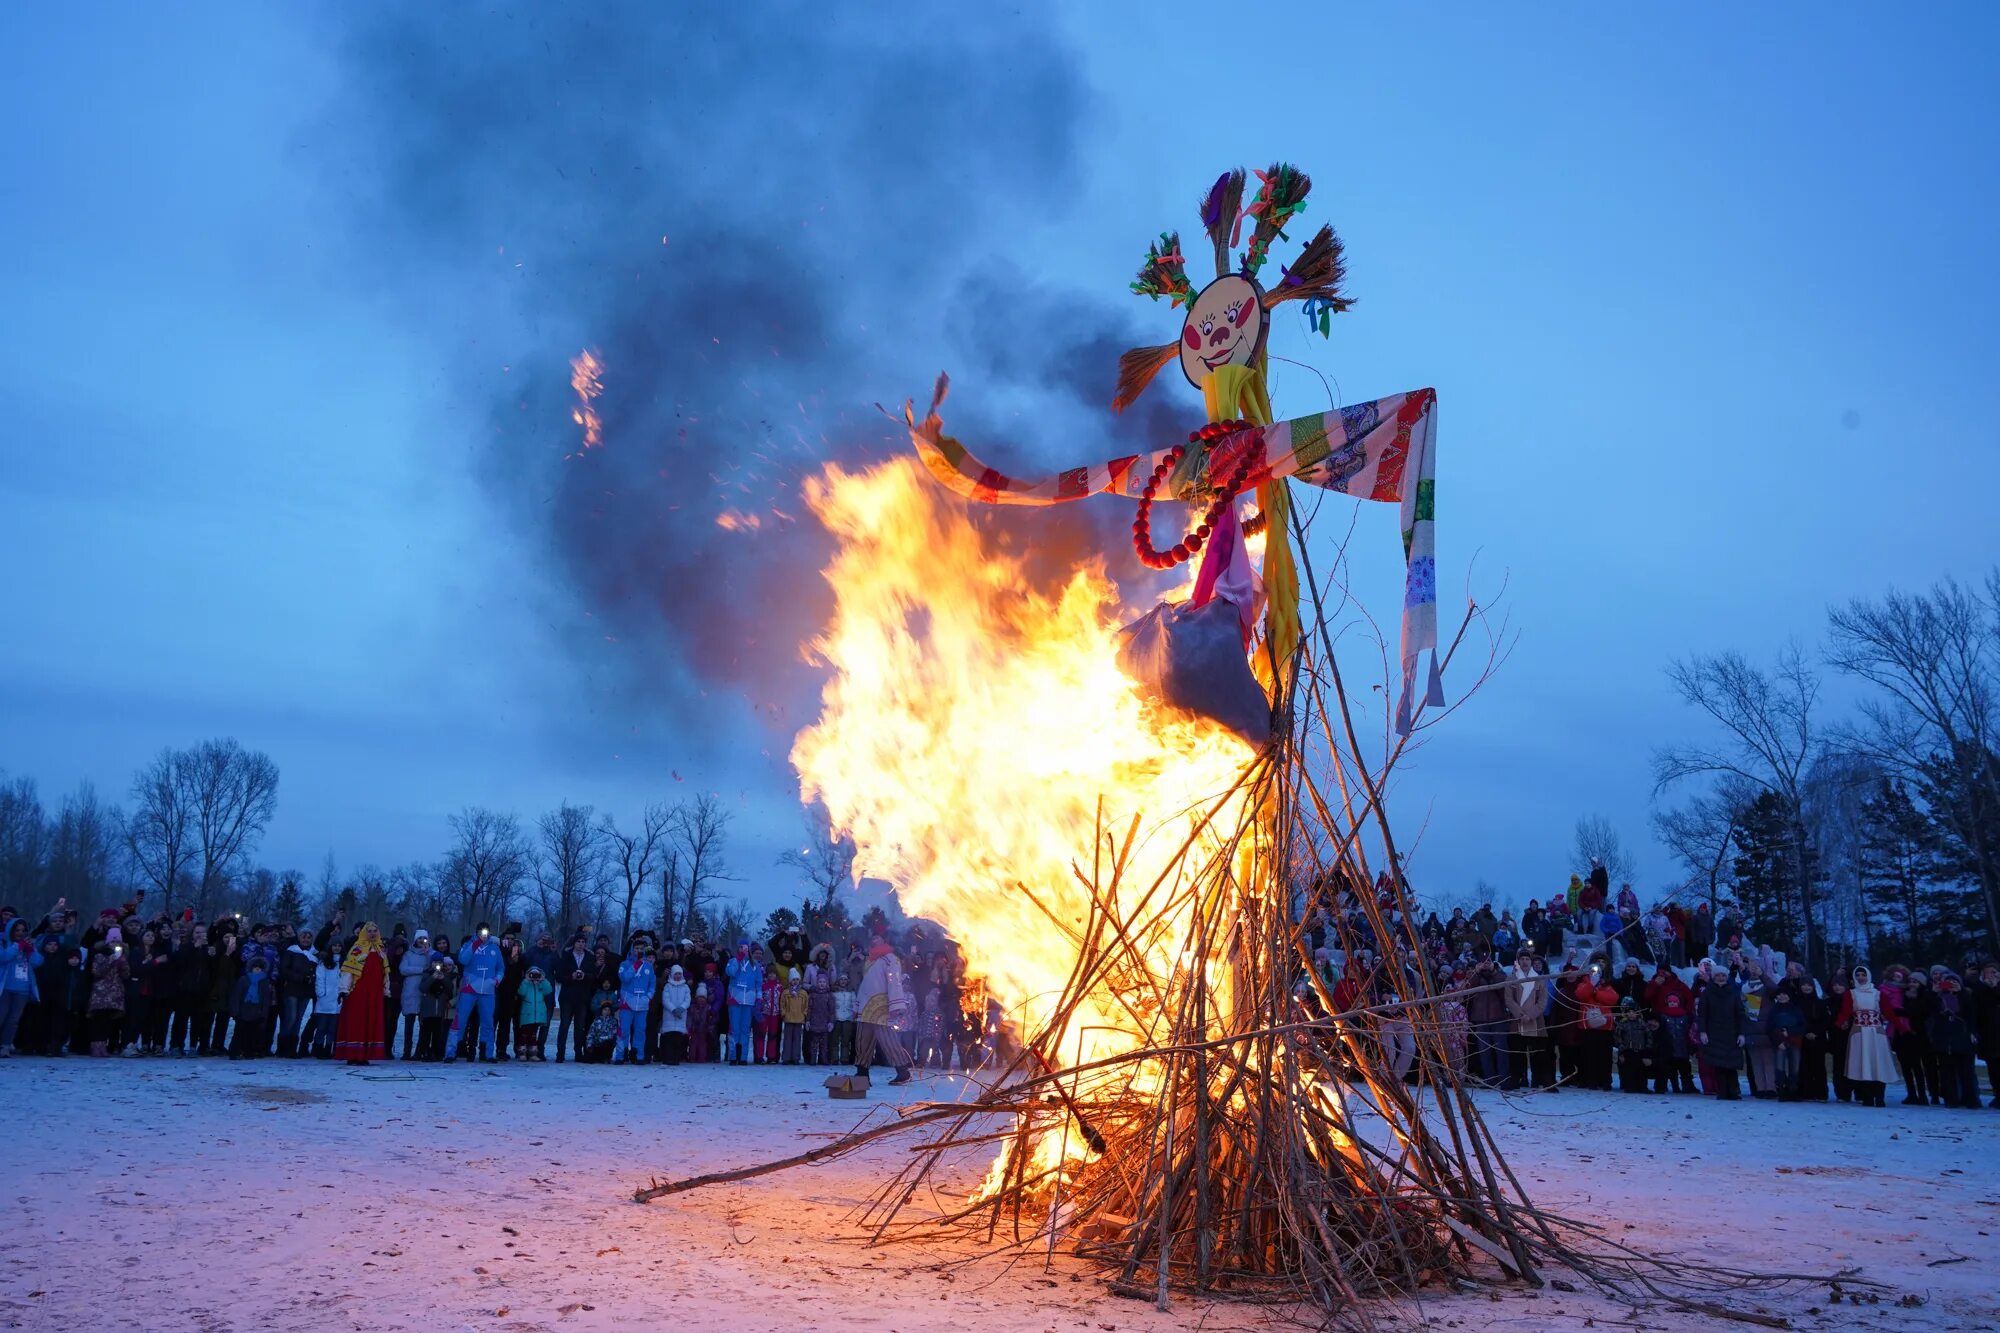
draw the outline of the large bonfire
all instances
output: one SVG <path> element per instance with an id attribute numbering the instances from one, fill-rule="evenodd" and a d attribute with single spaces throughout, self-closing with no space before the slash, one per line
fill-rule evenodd
<path id="1" fill-rule="evenodd" d="M 1323 228 L 1268 292 L 1254 278 L 1310 182 L 1279 163 L 1244 207 L 1244 173 L 1225 173 L 1203 205 L 1219 277 L 1196 294 L 1173 234 L 1152 248 L 1134 290 L 1188 307 L 1181 339 L 1128 353 L 1120 365 L 1120 405 L 1176 358 L 1204 394 L 1211 420 L 1182 446 L 1019 482 L 983 464 L 941 428 L 942 378 L 927 417 L 909 422 L 918 456 L 854 472 L 829 467 L 806 496 L 838 547 L 827 570 L 835 612 L 812 650 L 829 671 L 820 719 L 797 737 L 792 756 L 804 789 L 858 845 L 856 871 L 892 882 L 906 910 L 943 924 L 962 946 L 971 975 L 1004 1004 L 1006 1043 L 958 1101 L 921 1104 L 795 1158 L 638 1190 L 640 1200 L 841 1155 L 890 1135 L 916 1136 L 906 1161 L 864 1214 L 871 1238 L 923 1238 L 966 1228 L 1007 1249 L 1060 1247 L 1107 1266 L 1117 1289 L 1167 1302 L 1173 1288 L 1255 1300 L 1307 1300 L 1329 1320 L 1369 1326 L 1389 1303 L 1434 1287 L 1497 1279 L 1534 1283 L 1554 1263 L 1618 1293 L 1699 1308 L 1638 1256 L 1530 1205 L 1453 1068 L 1430 977 L 1415 972 L 1340 1011 L 1309 951 L 1305 920 L 1344 897 L 1366 914 L 1373 941 L 1423 957 L 1383 793 L 1427 703 L 1441 704 L 1432 553 L 1431 390 L 1274 423 L 1264 387 L 1264 312 L 1294 299 L 1326 316 L 1346 308 L 1339 241 Z M 1141 500 L 1132 535 L 1143 562 L 1162 569 L 1200 554 L 1202 567 L 1179 607 L 1264 608 L 1251 681 L 1230 629 L 1224 651 L 1270 724 L 1224 726 L 1168 707 L 1121 667 L 1123 611 L 1101 560 L 1087 563 L 1052 591 L 975 525 L 951 492 L 986 503 L 1057 504 L 1111 491 Z M 1405 565 L 1401 702 L 1373 761 L 1340 675 L 1323 596 L 1309 559 L 1308 522 L 1290 503 L 1291 480 L 1401 507 Z M 1408 1023 L 1418 1047 L 1414 1081 L 1406 1084 L 1385 1062 L 1377 1025 Z M 1180 543 L 1154 550 L 1148 514 L 1156 494 L 1196 516 Z M 1230 268 L 1238 215 L 1255 220 L 1242 266 Z M 1433 652 L 1429 690 L 1420 688 L 1422 651 Z"/>

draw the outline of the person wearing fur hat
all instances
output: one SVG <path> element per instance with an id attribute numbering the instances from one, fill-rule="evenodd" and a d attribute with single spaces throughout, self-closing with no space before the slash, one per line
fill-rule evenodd
<path id="1" fill-rule="evenodd" d="M 1856 967 L 1853 972 L 1853 986 L 1842 999 L 1836 1026 L 1848 1033 L 1846 1072 L 1861 1105 L 1885 1106 L 1885 1085 L 1895 1068 L 1886 1029 L 1888 1022 L 1883 994 L 1873 983 L 1868 967 Z"/>

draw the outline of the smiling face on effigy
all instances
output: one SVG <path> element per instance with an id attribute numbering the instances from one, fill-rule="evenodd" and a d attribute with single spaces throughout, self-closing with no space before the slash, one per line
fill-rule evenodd
<path id="1" fill-rule="evenodd" d="M 1268 323 L 1256 282 L 1235 273 L 1223 275 L 1203 289 L 1192 304 L 1183 328 L 1179 355 L 1183 371 L 1190 383 L 1198 387 L 1219 367 L 1226 364 L 1249 365 L 1261 350 Z"/>

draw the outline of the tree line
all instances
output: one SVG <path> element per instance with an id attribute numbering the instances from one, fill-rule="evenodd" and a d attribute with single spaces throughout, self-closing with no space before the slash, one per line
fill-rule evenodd
<path id="1" fill-rule="evenodd" d="M 1960 955 L 2000 953 L 2000 567 L 1975 586 L 1946 578 L 1925 591 L 1857 598 L 1829 610 L 1825 640 L 1815 651 L 1791 642 L 1764 668 L 1733 652 L 1676 660 L 1667 671 L 1678 696 L 1705 719 L 1702 739 L 1655 751 L 1655 797 L 1681 799 L 1654 811 L 1654 831 L 1684 867 L 1686 894 L 1738 902 L 1753 938 L 1802 953 L 1812 967 L 1838 966 L 1860 958 L 1964 961 Z M 1836 712 L 1824 698 L 1829 677 L 1852 685 L 1856 702 Z"/>
<path id="2" fill-rule="evenodd" d="M 135 773 L 124 805 L 104 802 L 87 782 L 49 811 L 30 777 L 0 778 L 0 900 L 31 914 L 60 898 L 84 912 L 130 900 L 144 889 L 148 906 L 205 920 L 235 910 L 249 920 L 301 923 L 344 911 L 349 921 L 368 919 L 460 934 L 480 919 L 497 924 L 518 920 L 535 931 L 605 933 L 620 943 L 641 926 L 674 937 L 729 939 L 805 926 L 825 935 L 850 924 L 839 890 L 852 882 L 854 845 L 833 833 L 823 807 L 805 811 L 805 843 L 779 858 L 805 882 L 799 906 L 761 914 L 726 889 L 740 880 L 729 864 L 730 813 L 712 793 L 649 805 L 629 823 L 589 806 L 565 802 L 528 824 L 512 813 L 474 805 L 448 817 L 449 843 L 438 858 L 389 867 L 363 863 L 343 875 L 330 854 L 315 881 L 300 871 L 254 864 L 255 853 L 275 812 L 280 772 L 270 756 L 218 738 L 184 749 L 167 748 Z"/>

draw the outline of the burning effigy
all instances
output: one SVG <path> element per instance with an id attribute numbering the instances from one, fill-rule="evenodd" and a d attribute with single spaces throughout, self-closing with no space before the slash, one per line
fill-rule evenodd
<path id="1" fill-rule="evenodd" d="M 1218 276 L 1195 291 L 1174 232 L 1152 244 L 1133 290 L 1185 310 L 1178 339 L 1122 357 L 1113 408 L 1124 408 L 1170 363 L 1202 392 L 1207 417 L 1181 444 L 1022 481 L 986 465 L 942 429 L 943 378 L 924 417 L 905 411 L 916 454 L 856 472 L 829 466 L 805 494 L 838 547 L 825 571 L 835 609 L 809 651 L 828 671 L 819 718 L 797 736 L 791 756 L 803 789 L 857 845 L 855 873 L 890 881 L 906 911 L 946 926 L 984 989 L 1002 1003 L 1012 1041 L 953 1101 L 926 1102 L 791 1159 L 638 1190 L 640 1200 L 841 1155 L 892 1134 L 917 1139 L 863 1220 L 877 1241 L 965 1228 L 1000 1248 L 1059 1247 L 1103 1266 L 1116 1289 L 1165 1303 L 1174 1289 L 1257 1301 L 1306 1300 L 1332 1322 L 1370 1325 L 1389 1303 L 1483 1279 L 1535 1283 L 1555 1263 L 1617 1290 L 1661 1294 L 1634 1255 L 1578 1247 L 1579 1227 L 1532 1207 L 1457 1073 L 1419 942 L 1384 792 L 1393 768 L 1442 696 L 1438 633 L 1433 525 L 1435 393 L 1426 388 L 1311 416 L 1276 419 L 1265 384 L 1269 312 L 1294 300 L 1322 333 L 1348 305 L 1340 240 L 1324 226 L 1267 288 L 1263 268 L 1311 189 L 1305 173 L 1282 163 L 1258 173 L 1226 172 L 1198 203 Z M 1399 506 L 1405 558 L 1399 688 L 1375 759 L 1341 673 L 1293 482 Z M 1148 568 L 1195 564 L 1191 583 L 1135 618 L 1100 558 L 1050 590 L 975 524 L 963 502 L 1052 505 L 1099 495 L 1137 500 L 1131 539 Z M 1337 998 L 1306 937 L 1312 905 L 1349 893 L 1381 941 L 1417 960 Z M 1157 503 L 1187 506 L 1181 536 L 1156 543 Z M 1385 1054 L 1390 1027 L 1415 1047 L 1408 1074 Z"/>

